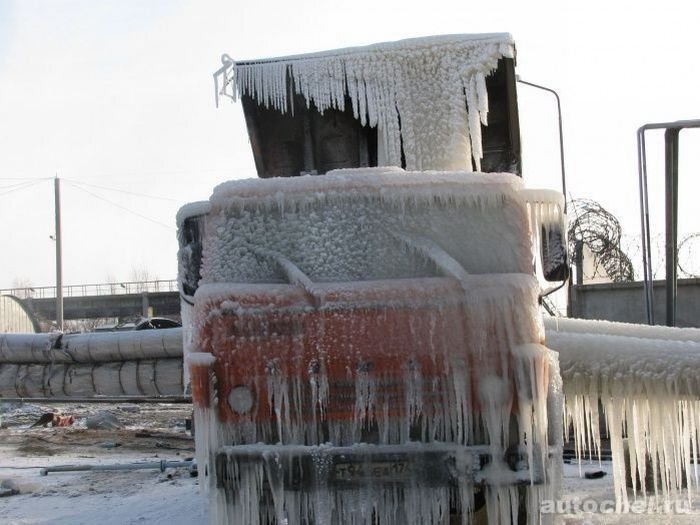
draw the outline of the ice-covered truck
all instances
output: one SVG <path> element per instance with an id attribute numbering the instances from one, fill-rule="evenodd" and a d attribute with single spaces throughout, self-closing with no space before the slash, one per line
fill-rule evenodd
<path id="1" fill-rule="evenodd" d="M 563 197 L 555 192 L 525 190 L 521 177 L 513 44 L 508 34 L 435 37 L 276 59 L 223 63 L 216 91 L 241 98 L 260 179 L 231 181 L 218 186 L 208 202 L 186 205 L 178 215 L 185 346 L 195 410 L 196 448 L 202 487 L 208 494 L 212 523 L 465 523 L 486 517 L 490 523 L 541 522 L 540 501 L 553 496 L 561 446 L 559 371 L 555 356 L 543 345 L 544 331 L 538 309 L 541 267 L 550 279 L 565 275 Z"/>

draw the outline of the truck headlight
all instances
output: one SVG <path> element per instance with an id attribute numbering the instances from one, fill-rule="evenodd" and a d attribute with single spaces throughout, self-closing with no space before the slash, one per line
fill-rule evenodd
<path id="1" fill-rule="evenodd" d="M 254 397 L 250 388 L 244 385 L 240 385 L 233 388 L 228 395 L 228 403 L 231 409 L 236 413 L 240 415 L 246 414 L 253 408 L 254 402 Z"/>

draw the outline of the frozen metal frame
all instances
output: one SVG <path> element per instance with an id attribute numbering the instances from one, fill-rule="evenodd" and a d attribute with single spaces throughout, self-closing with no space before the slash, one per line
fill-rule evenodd
<path id="1" fill-rule="evenodd" d="M 648 324 L 655 325 L 651 250 L 648 187 L 645 134 L 647 130 L 665 130 L 665 233 L 666 255 L 666 326 L 676 326 L 677 272 L 678 175 L 679 137 L 681 129 L 700 128 L 700 119 L 660 123 L 648 123 L 638 129 L 637 136 L 642 245 L 644 277 L 645 303 Z"/>

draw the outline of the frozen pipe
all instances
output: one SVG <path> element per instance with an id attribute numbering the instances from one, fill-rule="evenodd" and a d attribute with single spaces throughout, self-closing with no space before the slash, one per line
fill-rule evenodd
<path id="1" fill-rule="evenodd" d="M 55 348 L 61 336 L 43 333 L 39 334 L 9 334 L 0 334 L 0 362 L 17 363 L 39 363 L 62 362 L 65 360 L 70 360 L 68 356 L 55 350 Z"/>
<path id="2" fill-rule="evenodd" d="M 121 403 L 138 404 L 153 403 L 176 404 L 188 404 L 192 402 L 192 398 L 187 396 L 112 396 L 108 397 L 104 396 L 98 396 L 94 397 L 0 397 L 0 402 L 17 403 L 39 403 L 43 404 L 60 403 L 96 403 L 117 404 Z"/>
<path id="3" fill-rule="evenodd" d="M 162 460 L 157 462 L 136 463 L 128 464 L 116 464 L 80 465 L 61 465 L 50 467 L 45 467 L 40 469 L 40 475 L 45 476 L 52 472 L 68 472 L 91 471 L 108 471 L 158 469 L 162 472 L 169 468 L 189 468 L 192 473 L 196 471 L 192 469 L 195 464 L 193 460 L 179 461 L 172 461 Z"/>
<path id="4" fill-rule="evenodd" d="M 0 363 L 33 364 L 60 364 L 116 362 L 134 360 L 172 358 L 180 358 L 182 354 L 182 328 L 169 328 L 165 329 L 102 333 L 69 334 L 58 336 L 51 334 L 0 334 Z"/>
<path id="5" fill-rule="evenodd" d="M 692 341 L 700 343 L 700 328 L 681 328 L 605 321 L 556 317 L 544 317 L 544 324 L 548 335 L 551 333 L 560 332 L 599 335 L 634 337 L 644 339 L 679 341 Z"/>
<path id="6" fill-rule="evenodd" d="M 136 359 L 171 358 L 182 357 L 182 341 L 181 328 L 172 329 L 145 330 L 109 333 L 98 333 L 67 335 L 62 338 L 60 349 L 71 357 L 75 362 L 89 362 L 118 361 Z"/>
<path id="7" fill-rule="evenodd" d="M 26 364 L 0 363 L 0 398 L 29 398 L 52 397 L 83 398 L 95 396 L 115 397 L 120 396 L 137 396 L 152 397 L 181 395 L 183 390 L 182 381 L 183 358 L 169 359 L 134 360 L 104 363 L 84 363 L 72 364 L 50 363 L 32 363 Z"/>
<path id="8" fill-rule="evenodd" d="M 577 457 L 601 450 L 601 432 L 599 407 L 602 403 L 612 456 L 616 509 L 624 509 L 629 503 L 626 481 L 632 480 L 632 491 L 636 496 L 654 489 L 668 504 L 671 493 L 685 487 L 697 486 L 697 470 L 685 469 L 684 465 L 697 464 L 697 437 L 700 433 L 700 380 L 697 375 L 700 364 L 700 330 L 569 319 L 546 319 L 546 345 L 559 353 L 565 400 L 565 431 L 572 425 Z"/>
<path id="9" fill-rule="evenodd" d="M 660 391 L 670 396 L 700 398 L 700 376 L 696 373 L 700 368 L 700 343 L 692 341 L 669 340 L 585 333 L 555 332 L 548 330 L 546 334 L 546 346 L 558 352 L 565 392 L 585 394 L 597 393 L 602 394 L 613 390 L 622 396 L 648 396 L 652 400 Z"/>

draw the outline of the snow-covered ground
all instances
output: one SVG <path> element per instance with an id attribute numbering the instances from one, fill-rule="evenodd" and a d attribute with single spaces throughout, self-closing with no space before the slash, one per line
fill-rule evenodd
<path id="1" fill-rule="evenodd" d="M 200 494 L 197 478 L 190 476 L 188 469 L 113 471 L 50 473 L 46 476 L 40 475 L 40 467 L 70 464 L 121 464 L 164 460 L 183 461 L 193 456 L 195 445 L 182 425 L 191 412 L 188 405 L 100 405 L 48 406 L 0 404 L 3 427 L 0 431 L 0 487 L 18 489 L 19 494 L 0 497 L 0 524 L 92 524 L 109 525 L 138 524 L 187 525 L 208 523 L 204 499 Z M 700 522 L 700 499 L 694 499 L 690 505 L 684 492 L 670 502 L 681 512 L 659 513 L 641 499 L 626 513 L 615 514 L 611 462 L 585 461 L 580 472 L 604 471 L 606 476 L 596 479 L 581 478 L 577 463 L 565 463 L 562 492 L 558 510 L 570 511 L 558 514 L 566 525 L 633 523 L 694 524 Z M 29 428 L 42 412 L 58 409 L 77 418 L 75 426 L 62 428 Z M 85 416 L 108 410 L 125 424 L 119 430 L 92 430 L 85 427 Z"/>
<path id="2" fill-rule="evenodd" d="M 207 523 L 206 513 L 195 479 L 190 479 L 188 474 L 174 473 L 172 480 L 157 471 L 70 473 L 51 474 L 41 479 L 36 468 L 19 473 L 0 467 L 0 478 L 14 480 L 22 493 L 18 495 L 2 498 L 0 523 L 9 524 L 87 524 L 118 525 L 143 523 L 150 524 L 192 524 Z M 54 464 L 57 458 L 52 458 L 47 464 Z M 144 460 L 135 456 L 133 460 Z"/>
<path id="3" fill-rule="evenodd" d="M 630 524 L 695 524 L 700 523 L 700 498 L 695 498 L 689 503 L 687 491 L 680 492 L 668 502 L 668 509 L 663 508 L 664 502 L 660 497 L 657 501 L 652 497 L 644 499 L 640 497 L 636 501 L 630 494 L 630 509 L 616 513 L 612 474 L 613 470 L 611 461 L 585 461 L 580 466 L 574 461 L 564 464 L 562 490 L 556 509 L 563 512 L 557 514 L 565 525 Z M 605 476 L 595 479 L 585 479 L 585 472 L 591 473 L 603 471 Z"/>
<path id="4" fill-rule="evenodd" d="M 0 416 L 4 424 L 0 432 L 0 488 L 14 489 L 17 494 L 0 497 L 0 523 L 5 524 L 166 524 L 170 525 L 207 523 L 207 515 L 196 477 L 191 477 L 188 468 L 157 470 L 70 472 L 52 472 L 45 476 L 40 475 L 40 468 L 59 465 L 114 464 L 185 460 L 194 456 L 194 443 L 184 427 L 185 418 L 190 416 L 191 407 L 187 405 L 106 405 L 46 406 L 0 404 Z M 28 428 L 42 413 L 61 408 L 62 412 L 77 417 L 73 427 Z M 115 430 L 93 430 L 85 427 L 85 417 L 107 410 L 124 423 L 123 428 Z"/>

